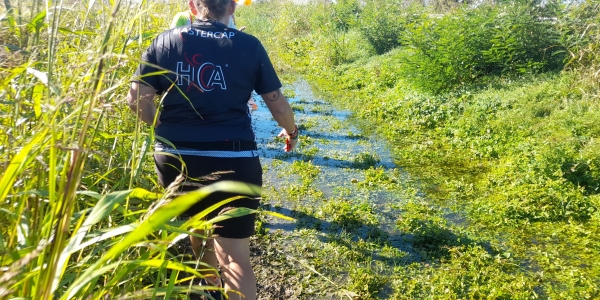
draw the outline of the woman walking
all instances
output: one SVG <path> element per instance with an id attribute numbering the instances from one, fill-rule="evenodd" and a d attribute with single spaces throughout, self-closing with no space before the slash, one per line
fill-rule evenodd
<path id="1" fill-rule="evenodd" d="M 235 0 L 193 0 L 197 12 L 195 21 L 190 25 L 171 29 L 160 34 L 142 55 L 142 62 L 137 69 L 127 97 L 128 105 L 144 123 L 155 126 L 155 134 L 160 137 L 156 150 L 173 155 L 156 154 L 154 158 L 160 183 L 166 188 L 182 173 L 187 182 L 210 184 L 206 180 L 208 175 L 221 172 L 217 180 L 232 180 L 262 186 L 262 170 L 259 159 L 247 101 L 253 90 L 261 95 L 273 117 L 283 129 L 279 135 L 285 139 L 284 151 L 288 152 L 293 150 L 298 140 L 298 129 L 295 123 L 293 112 L 286 98 L 280 91 L 281 85 L 268 56 L 260 41 L 253 36 L 231 28 L 226 25 L 236 8 Z M 205 250 L 201 251 L 203 240 L 191 236 L 192 246 L 197 256 L 202 253 L 202 261 L 220 268 L 225 290 L 242 292 L 244 299 L 256 299 L 256 281 L 250 262 L 249 238 L 254 234 L 255 214 L 218 222 L 213 228 L 214 238 L 207 241 Z M 259 208 L 259 195 L 248 195 L 214 211 L 208 218 L 235 207 Z M 186 212 L 193 215 L 220 201 L 239 195 L 223 193 L 215 193 L 199 202 Z M 157 94 L 162 98 L 158 115 L 155 100 Z M 242 299 L 237 293 L 228 293 L 229 299 Z M 181 190 L 188 191 L 198 187 L 182 185 Z"/>

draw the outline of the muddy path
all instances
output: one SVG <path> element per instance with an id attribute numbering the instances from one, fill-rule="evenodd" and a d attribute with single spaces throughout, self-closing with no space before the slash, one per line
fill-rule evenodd
<path id="1" fill-rule="evenodd" d="M 402 213 L 401 208 L 407 199 L 418 197 L 419 191 L 408 175 L 394 165 L 391 155 L 383 142 L 375 137 L 363 133 L 351 120 L 349 113 L 333 106 L 315 96 L 306 82 L 299 81 L 283 89 L 294 110 L 301 132 L 299 147 L 291 155 L 281 151 L 282 142 L 276 138 L 279 129 L 261 100 L 255 99 L 260 108 L 252 114 L 264 172 L 263 209 L 277 212 L 295 218 L 293 222 L 271 217 L 262 217 L 259 234 L 253 240 L 253 260 L 259 286 L 259 299 L 329 299 L 386 298 L 391 288 L 380 280 L 395 269 L 420 260 L 419 256 L 411 247 L 410 236 L 403 235 L 396 224 Z"/>

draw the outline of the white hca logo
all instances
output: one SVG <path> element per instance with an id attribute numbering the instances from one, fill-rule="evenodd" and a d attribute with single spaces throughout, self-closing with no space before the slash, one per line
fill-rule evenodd
<path id="1" fill-rule="evenodd" d="M 212 91 L 217 87 L 223 90 L 226 90 L 226 84 L 222 68 L 218 65 L 208 62 L 204 63 L 197 67 L 186 64 L 187 68 L 184 69 L 184 62 L 178 62 L 176 71 L 178 75 L 177 84 L 181 86 L 185 85 L 189 86 L 193 82 L 197 84 L 203 91 Z"/>

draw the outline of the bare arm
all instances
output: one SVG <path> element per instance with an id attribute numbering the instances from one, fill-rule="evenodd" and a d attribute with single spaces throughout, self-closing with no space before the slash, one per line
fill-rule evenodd
<path id="1" fill-rule="evenodd" d="M 286 145 L 283 149 L 287 152 L 292 151 L 296 145 L 298 140 L 290 138 L 290 133 L 296 132 L 296 126 L 293 111 L 286 98 L 281 92 L 279 88 L 278 90 L 261 95 L 273 117 L 275 120 L 283 129 L 279 136 L 286 137 Z"/>
<path id="2" fill-rule="evenodd" d="M 154 101 L 154 97 L 157 91 L 153 88 L 137 82 L 132 82 L 129 92 L 127 96 L 127 102 L 129 107 L 132 111 L 137 113 L 138 118 L 144 122 L 149 125 L 153 125 L 156 127 L 160 125 L 160 121 L 157 117 L 156 112 L 156 107 Z"/>

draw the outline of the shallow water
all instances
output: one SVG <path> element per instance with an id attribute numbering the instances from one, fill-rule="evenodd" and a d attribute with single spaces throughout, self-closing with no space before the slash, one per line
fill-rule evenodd
<path id="1" fill-rule="evenodd" d="M 325 199 L 344 199 L 355 204 L 367 202 L 372 205 L 381 230 L 387 233 L 389 242 L 400 250 L 406 248 L 394 223 L 402 212 L 396 207 L 405 202 L 400 191 L 392 191 L 381 188 L 357 188 L 357 183 L 365 180 L 364 167 L 356 167 L 355 158 L 361 154 L 367 154 L 379 159 L 372 167 L 383 169 L 387 173 L 397 176 L 400 181 L 407 179 L 407 174 L 398 169 L 393 162 L 392 156 L 382 141 L 373 135 L 365 135 L 352 123 L 349 112 L 338 109 L 315 96 L 307 82 L 299 81 L 287 88 L 293 91 L 293 96 L 287 99 L 295 110 L 296 121 L 301 128 L 300 144 L 294 154 L 287 154 L 282 151 L 283 142 L 274 138 L 281 129 L 272 118 L 261 98 L 256 95 L 255 100 L 259 106 L 258 110 L 253 112 L 253 122 L 262 163 L 267 168 L 264 177 L 264 186 L 279 191 L 281 187 L 297 182 L 300 178 L 286 171 L 295 160 L 307 161 L 319 168 L 319 173 L 312 186 L 320 191 Z M 262 204 L 269 205 L 271 210 L 293 217 L 298 218 L 298 207 L 317 206 L 322 205 L 319 199 L 289 200 L 284 193 L 277 193 L 278 200 L 272 199 Z M 290 232 L 298 228 L 298 222 L 291 222 L 276 218 L 268 218 L 268 229 Z M 315 222 L 326 221 L 310 218 L 302 222 Z M 327 222 L 323 222 L 322 230 L 327 230 Z M 367 229 L 357 231 L 366 236 Z"/>

